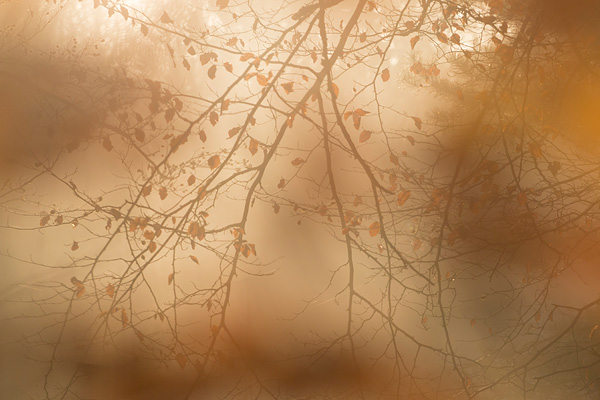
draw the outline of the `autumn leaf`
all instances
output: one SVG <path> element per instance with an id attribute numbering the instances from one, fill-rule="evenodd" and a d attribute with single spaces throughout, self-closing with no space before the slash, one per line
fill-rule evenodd
<path id="1" fill-rule="evenodd" d="M 111 142 L 109 137 L 105 137 L 102 143 L 103 147 L 108 151 L 110 152 L 113 148 L 113 146 Z"/>
<path id="2" fill-rule="evenodd" d="M 389 80 L 390 76 L 389 68 L 385 68 L 382 72 L 381 74 L 381 78 L 383 82 L 387 82 Z"/>
<path id="3" fill-rule="evenodd" d="M 456 34 L 452 34 L 450 38 L 450 41 L 455 44 L 460 45 L 460 41 L 461 39 L 459 35 L 455 33 Z"/>
<path id="4" fill-rule="evenodd" d="M 404 191 L 398 194 L 397 198 L 397 202 L 398 206 L 402 206 L 407 201 L 411 194 L 411 191 L 407 190 Z"/>
<path id="5" fill-rule="evenodd" d="M 187 52 L 191 55 L 196 55 L 196 52 L 193 46 L 190 46 L 187 50 Z"/>
<path id="6" fill-rule="evenodd" d="M 359 143 L 363 143 L 367 141 L 371 136 L 372 132 L 367 130 L 363 130 L 359 137 Z"/>
<path id="7" fill-rule="evenodd" d="M 220 164 L 220 159 L 219 155 L 215 155 L 211 157 L 210 157 L 208 161 L 208 164 L 211 170 L 217 168 Z"/>
<path id="8" fill-rule="evenodd" d="M 415 140 L 413 136 L 409 135 L 406 136 L 407 140 L 412 144 L 410 145 L 414 145 L 415 144 Z"/>
<path id="9" fill-rule="evenodd" d="M 395 154 L 391 153 L 390 154 L 390 163 L 391 161 L 394 165 L 399 166 L 399 160 L 397 156 Z"/>
<path id="10" fill-rule="evenodd" d="M 219 114 L 213 111 L 209 114 L 209 120 L 212 126 L 214 126 L 218 123 L 219 119 Z"/>
<path id="11" fill-rule="evenodd" d="M 121 318 L 122 326 L 125 327 L 126 327 L 129 321 L 129 319 L 126 311 L 124 310 L 126 309 L 121 309 Z"/>
<path id="12" fill-rule="evenodd" d="M 108 285 L 107 284 L 105 291 L 106 289 L 106 294 L 111 298 L 113 298 L 114 297 L 115 289 L 113 284 L 112 283 Z"/>
<path id="13" fill-rule="evenodd" d="M 199 261 L 197 257 L 192 255 L 191 254 L 190 258 L 193 262 L 199 265 Z"/>
<path id="14" fill-rule="evenodd" d="M 175 357 L 176 360 L 182 370 L 183 370 L 187 363 L 187 358 L 184 354 L 180 353 L 178 353 Z"/>
<path id="15" fill-rule="evenodd" d="M 275 202 L 274 201 L 272 207 L 273 205 L 274 213 L 277 214 L 278 214 L 280 210 L 280 206 Z"/>
<path id="16" fill-rule="evenodd" d="M 219 9 L 222 10 L 226 8 L 228 6 L 229 0 L 216 0 L 216 4 Z"/>
<path id="17" fill-rule="evenodd" d="M 148 34 L 148 27 L 146 25 L 142 24 L 141 24 L 140 28 L 141 32 L 144 36 L 147 36 Z"/>
<path id="18" fill-rule="evenodd" d="M 339 90 L 338 86 L 334 83 L 332 81 L 331 86 L 331 88 L 334 94 L 335 98 L 337 98 L 339 94 Z"/>
<path id="19" fill-rule="evenodd" d="M 353 206 L 356 207 L 362 204 L 363 204 L 362 199 L 360 196 L 356 196 L 353 202 Z"/>
<path id="20" fill-rule="evenodd" d="M 147 240 L 152 241 L 154 239 L 155 235 L 154 231 L 146 230 L 143 235 Z"/>
<path id="21" fill-rule="evenodd" d="M 417 44 L 420 39 L 421 38 L 417 35 L 410 39 L 411 49 L 414 49 L 415 45 Z"/>
<path id="22" fill-rule="evenodd" d="M 207 138 L 206 134 L 204 130 L 201 130 L 199 133 L 199 137 L 202 142 L 206 142 Z"/>
<path id="23" fill-rule="evenodd" d="M 154 253 L 152 252 L 156 251 L 157 247 L 156 243 L 153 241 L 152 240 L 149 244 L 148 248 L 151 253 Z"/>
<path id="24" fill-rule="evenodd" d="M 252 138 L 251 138 L 249 146 L 249 150 L 252 155 L 256 154 L 258 150 L 258 145 L 259 143 L 256 139 Z"/>
<path id="25" fill-rule="evenodd" d="M 529 144 L 529 150 L 533 157 L 536 158 L 541 158 L 542 156 L 542 150 L 539 144 L 534 142 L 533 142 Z"/>
<path id="26" fill-rule="evenodd" d="M 254 54 L 252 53 L 245 53 L 240 57 L 240 61 L 245 62 L 243 61 L 248 61 L 249 59 L 254 57 Z"/>
<path id="27" fill-rule="evenodd" d="M 367 37 L 366 32 L 362 32 L 359 37 L 359 39 L 360 43 L 364 43 L 367 39 Z"/>
<path id="28" fill-rule="evenodd" d="M 167 191 L 166 187 L 161 187 L 159 190 L 159 196 L 161 200 L 164 200 L 167 196 Z"/>
<path id="29" fill-rule="evenodd" d="M 304 161 L 302 158 L 295 158 L 295 159 L 291 161 L 291 164 L 294 166 L 298 166 L 305 162 Z"/>
<path id="30" fill-rule="evenodd" d="M 224 67 L 226 71 L 231 73 L 233 70 L 233 65 L 231 63 L 227 62 L 225 62 L 224 65 Z"/>
<path id="31" fill-rule="evenodd" d="M 174 273 L 172 273 L 168 275 L 168 285 L 171 285 L 172 282 L 174 277 Z"/>
<path id="32" fill-rule="evenodd" d="M 236 45 L 238 40 L 237 37 L 233 37 L 226 42 L 226 46 L 228 46 L 232 47 Z"/>
<path id="33" fill-rule="evenodd" d="M 517 199 L 519 203 L 521 206 L 525 206 L 527 204 L 528 198 L 526 192 L 522 191 L 517 195 Z"/>
<path id="34" fill-rule="evenodd" d="M 137 127 L 134 131 L 134 135 L 137 141 L 143 142 L 145 139 L 145 135 L 144 131 L 138 128 Z"/>
<path id="35" fill-rule="evenodd" d="M 152 185 L 150 184 L 148 184 L 142 188 L 141 193 L 144 197 L 146 197 L 151 194 L 152 189 Z"/>
<path id="36" fill-rule="evenodd" d="M 169 16 L 166 12 L 167 11 L 163 11 L 163 13 L 160 19 L 160 22 L 168 24 L 172 24 L 174 22 Z"/>
<path id="37" fill-rule="evenodd" d="M 422 130 L 422 120 L 418 117 L 412 117 L 413 120 L 416 127 L 420 130 Z"/>
<path id="38" fill-rule="evenodd" d="M 215 65 L 213 65 L 209 68 L 208 72 L 208 76 L 211 80 L 214 79 L 215 79 L 216 75 L 217 66 Z"/>
<path id="39" fill-rule="evenodd" d="M 286 93 L 287 94 L 293 92 L 293 82 L 282 83 L 281 85 Z"/>
<path id="40" fill-rule="evenodd" d="M 191 70 L 191 66 L 189 62 L 185 59 L 183 59 L 182 64 L 184 67 L 185 68 L 189 71 Z"/>
<path id="41" fill-rule="evenodd" d="M 39 224 L 40 226 L 44 226 L 49 222 L 50 216 L 51 215 L 44 215 L 40 220 Z"/>
<path id="42" fill-rule="evenodd" d="M 73 242 L 71 248 L 72 251 L 74 251 L 78 250 L 79 247 L 78 242 L 74 241 Z"/>
<path id="43" fill-rule="evenodd" d="M 369 227 L 369 233 L 371 237 L 373 237 L 380 233 L 380 223 L 376 221 L 377 222 L 373 222 Z"/>
<path id="44" fill-rule="evenodd" d="M 279 190 L 280 189 L 283 189 L 285 186 L 285 179 L 283 178 L 281 178 L 277 186 Z"/>
<path id="45" fill-rule="evenodd" d="M 188 177 L 187 182 L 188 186 L 192 186 L 195 182 L 196 181 L 196 177 L 192 174 Z"/>
<path id="46" fill-rule="evenodd" d="M 268 81 L 267 77 L 261 74 L 257 74 L 256 77 L 257 81 L 260 86 L 267 86 L 268 82 Z"/>
<path id="47" fill-rule="evenodd" d="M 448 39 L 446 35 L 444 33 L 440 32 L 439 31 L 436 35 L 439 41 L 445 44 L 449 43 L 448 42 Z"/>
<path id="48" fill-rule="evenodd" d="M 593 337 L 596 331 L 598 330 L 599 326 L 597 323 L 591 330 L 589 334 L 589 339 L 591 340 Z"/>

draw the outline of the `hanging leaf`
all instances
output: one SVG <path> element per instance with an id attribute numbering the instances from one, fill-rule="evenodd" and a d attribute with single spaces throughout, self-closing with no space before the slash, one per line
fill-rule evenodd
<path id="1" fill-rule="evenodd" d="M 213 111 L 209 114 L 209 122 L 210 122 L 212 126 L 214 126 L 218 123 L 219 119 L 219 114 Z"/>
<path id="2" fill-rule="evenodd" d="M 208 161 L 208 164 L 211 170 L 217 168 L 220 164 L 220 159 L 219 155 L 215 155 L 211 157 L 210 157 Z"/>
<path id="3" fill-rule="evenodd" d="M 175 357 L 176 360 L 182 370 L 183 370 L 187 363 L 187 358 L 184 354 L 180 353 L 178 353 Z"/>
<path id="4" fill-rule="evenodd" d="M 121 320 L 123 328 L 125 328 L 127 325 L 129 321 L 129 319 L 126 311 L 124 310 L 126 309 L 121 309 Z"/>
<path id="5" fill-rule="evenodd" d="M 201 130 L 199 133 L 199 137 L 202 142 L 206 142 L 207 138 L 206 134 L 204 130 Z"/>
<path id="6" fill-rule="evenodd" d="M 137 127 L 134 131 L 134 135 L 137 141 L 143 142 L 145 139 L 145 135 L 144 131 L 138 128 Z"/>
<path id="7" fill-rule="evenodd" d="M 219 9 L 222 10 L 226 8 L 228 6 L 229 0 L 216 0 L 216 4 Z"/>
<path id="8" fill-rule="evenodd" d="M 111 142 L 109 137 L 105 137 L 102 143 L 103 147 L 108 151 L 110 152 L 113 148 L 113 146 Z"/>
<path id="9" fill-rule="evenodd" d="M 415 46 L 420 39 L 421 38 L 417 35 L 410 39 L 411 49 L 414 49 Z"/>
<path id="10" fill-rule="evenodd" d="M 448 39 L 446 35 L 444 33 L 440 32 L 439 31 L 436 35 L 439 41 L 445 44 L 449 43 L 448 42 Z"/>
<path id="11" fill-rule="evenodd" d="M 283 189 L 285 186 L 285 179 L 283 178 L 281 178 L 277 186 L 279 190 L 280 189 Z"/>
<path id="12" fill-rule="evenodd" d="M 168 275 L 168 285 L 171 285 L 172 282 L 174 277 L 174 273 L 172 273 Z"/>
<path id="13" fill-rule="evenodd" d="M 233 65 L 231 63 L 227 62 L 225 62 L 224 65 L 224 67 L 226 71 L 231 73 L 233 70 Z"/>
<path id="14" fill-rule="evenodd" d="M 420 130 L 422 130 L 422 120 L 418 117 L 412 117 L 413 120 L 416 127 Z"/>
<path id="15" fill-rule="evenodd" d="M 72 251 L 74 251 L 78 250 L 79 247 L 78 242 L 74 241 L 73 242 L 71 248 Z"/>
<path id="16" fill-rule="evenodd" d="M 163 11 L 163 13 L 160 19 L 160 22 L 167 24 L 171 24 L 174 22 L 169 16 L 166 12 L 167 11 Z"/>
<path id="17" fill-rule="evenodd" d="M 304 163 L 304 160 L 301 158 L 296 158 L 290 162 L 294 166 L 298 166 Z"/>
<path id="18" fill-rule="evenodd" d="M 141 32 L 144 36 L 147 36 L 148 34 L 148 27 L 146 25 L 142 24 L 141 24 L 140 28 Z"/>
<path id="19" fill-rule="evenodd" d="M 373 222 L 369 227 L 369 233 L 371 237 L 373 237 L 380 233 L 380 223 L 376 221 L 377 222 Z"/>
<path id="20" fill-rule="evenodd" d="M 259 143 L 256 139 L 252 138 L 251 138 L 250 142 L 249 147 L 248 147 L 251 154 L 254 155 L 257 153 L 258 149 L 258 145 Z"/>
<path id="21" fill-rule="evenodd" d="M 367 141 L 371 136 L 372 132 L 367 130 L 363 130 L 360 135 L 359 138 L 359 143 L 363 143 Z"/>
<path id="22" fill-rule="evenodd" d="M 152 189 L 152 185 L 150 184 L 148 184 L 142 188 L 141 194 L 145 197 L 146 197 L 151 194 Z"/>
<path id="23" fill-rule="evenodd" d="M 191 70 L 191 66 L 189 62 L 188 63 L 187 59 L 183 59 L 182 64 L 184 67 L 185 68 L 189 71 Z"/>
<path id="24" fill-rule="evenodd" d="M 192 174 L 188 177 L 187 182 L 188 186 L 192 186 L 195 182 L 196 181 L 196 177 Z"/>
<path id="25" fill-rule="evenodd" d="M 391 161 L 394 165 L 399 166 L 399 160 L 397 156 L 395 154 L 391 153 L 390 154 L 390 163 Z"/>
<path id="26" fill-rule="evenodd" d="M 157 246 L 155 242 L 153 241 L 152 240 L 149 244 L 148 248 L 151 253 L 155 252 L 157 248 Z"/>
<path id="27" fill-rule="evenodd" d="M 598 330 L 599 326 L 597 323 L 591 330 L 589 334 L 589 339 L 591 340 L 593 337 L 596 331 Z"/>
<path id="28" fill-rule="evenodd" d="M 389 80 L 390 76 L 389 68 L 385 68 L 382 72 L 381 74 L 381 78 L 383 82 L 387 82 Z"/>
<path id="29" fill-rule="evenodd" d="M 542 150 L 539 144 L 534 142 L 533 142 L 529 144 L 529 148 L 530 152 L 534 158 L 541 158 L 542 156 Z"/>
<path id="30" fill-rule="evenodd" d="M 208 72 L 208 76 L 211 80 L 214 79 L 215 79 L 216 75 L 217 66 L 215 65 L 213 65 L 209 68 Z"/>
<path id="31" fill-rule="evenodd" d="M 115 293 L 115 289 L 113 284 L 112 283 L 108 285 L 107 284 L 106 290 L 106 294 L 111 298 L 113 298 Z"/>
<path id="32" fill-rule="evenodd" d="M 44 215 L 40 220 L 39 224 L 40 226 L 44 226 L 49 222 L 50 216 L 51 215 Z"/>
<path id="33" fill-rule="evenodd" d="M 333 98 L 337 98 L 339 94 L 339 90 L 338 86 L 334 83 L 332 81 L 331 86 L 331 88 L 333 92 L 335 97 Z"/>
<path id="34" fill-rule="evenodd" d="M 199 261 L 197 257 L 192 255 L 191 254 L 190 258 L 193 262 L 199 265 Z"/>
<path id="35" fill-rule="evenodd" d="M 398 206 L 401 206 L 406 203 L 411 194 L 411 191 L 407 190 L 404 191 L 398 194 L 397 201 Z"/>
<path id="36" fill-rule="evenodd" d="M 517 195 L 517 199 L 519 203 L 521 206 L 525 206 L 527 204 L 528 200 L 528 198 L 526 192 L 522 191 Z"/>
<path id="37" fill-rule="evenodd" d="M 293 92 L 293 83 L 295 82 L 288 82 L 281 84 L 281 85 L 286 93 L 287 94 Z"/>
<path id="38" fill-rule="evenodd" d="M 161 200 L 164 200 L 167 196 L 167 191 L 166 187 L 161 187 L 159 190 L 159 196 Z"/>

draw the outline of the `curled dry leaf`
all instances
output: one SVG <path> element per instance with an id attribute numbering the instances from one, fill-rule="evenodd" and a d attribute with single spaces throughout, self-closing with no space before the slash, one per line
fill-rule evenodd
<path id="1" fill-rule="evenodd" d="M 380 223 L 376 221 L 369 226 L 369 233 L 371 237 L 373 237 L 380 233 Z"/>
<path id="2" fill-rule="evenodd" d="M 208 161 L 208 164 L 211 170 L 215 169 L 216 168 L 220 165 L 220 159 L 219 155 L 215 155 L 211 157 L 210 157 Z"/>
<path id="3" fill-rule="evenodd" d="M 389 68 L 385 68 L 382 72 L 381 74 L 381 78 L 383 82 L 387 82 L 388 81 L 390 77 L 390 73 Z"/>
<path id="4" fill-rule="evenodd" d="M 113 298 L 115 293 L 115 289 L 113 284 L 112 283 L 108 285 L 107 284 L 106 290 L 106 294 L 111 298 Z"/>

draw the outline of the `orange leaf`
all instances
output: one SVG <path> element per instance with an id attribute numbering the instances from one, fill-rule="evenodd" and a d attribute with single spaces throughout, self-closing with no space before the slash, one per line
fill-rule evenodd
<path id="1" fill-rule="evenodd" d="M 533 142 L 529 144 L 529 148 L 530 152 L 534 158 L 541 158 L 542 156 L 542 151 L 540 145 L 536 143 Z"/>
<path id="2" fill-rule="evenodd" d="M 141 192 L 144 197 L 146 197 L 151 193 L 152 189 L 152 185 L 151 184 L 147 184 L 149 185 L 144 186 Z"/>
<path id="3" fill-rule="evenodd" d="M 168 23 L 172 24 L 173 22 L 173 21 L 166 12 L 167 11 L 164 11 L 160 19 L 160 22 L 164 23 Z"/>
<path id="4" fill-rule="evenodd" d="M 164 200 L 167 196 L 167 189 L 165 187 L 161 187 L 159 191 L 159 195 L 161 200 Z"/>
<path id="5" fill-rule="evenodd" d="M 397 202 L 398 206 L 402 206 L 408 199 L 410 197 L 411 193 L 409 190 L 406 190 L 398 194 Z"/>
<path id="6" fill-rule="evenodd" d="M 286 93 L 287 94 L 293 92 L 293 82 L 282 83 L 281 85 Z"/>
<path id="7" fill-rule="evenodd" d="M 251 137 L 250 143 L 248 148 L 252 155 L 256 154 L 258 150 L 258 143 L 259 143 L 256 139 L 252 138 Z"/>
<path id="8" fill-rule="evenodd" d="M 208 164 L 211 170 L 217 168 L 220 164 L 220 159 L 219 155 L 215 155 L 211 157 L 210 157 L 208 161 Z"/>
<path id="9" fill-rule="evenodd" d="M 216 69 L 217 69 L 216 65 L 212 65 L 209 69 L 208 72 L 208 76 L 211 80 L 215 78 L 216 76 Z"/>
<path id="10" fill-rule="evenodd" d="M 415 46 L 420 39 L 421 38 L 417 35 L 410 39 L 411 49 L 414 49 Z"/>
<path id="11" fill-rule="evenodd" d="M 443 43 L 446 44 L 448 43 L 448 39 L 446 35 L 444 33 L 440 32 L 438 32 L 437 35 L 438 40 Z"/>
<path id="12" fill-rule="evenodd" d="M 517 199 L 519 203 L 519 204 L 523 206 L 526 205 L 528 200 L 526 192 L 521 192 L 517 195 Z"/>
<path id="13" fill-rule="evenodd" d="M 331 86 L 331 88 L 334 94 L 335 98 L 337 98 L 339 94 L 339 90 L 338 86 L 334 83 L 332 81 Z"/>
<path id="14" fill-rule="evenodd" d="M 359 39 L 360 43 L 364 43 L 366 41 L 367 37 L 366 32 L 362 32 L 359 37 Z"/>
<path id="15" fill-rule="evenodd" d="M 372 132 L 367 130 L 363 130 L 359 137 L 359 143 L 362 143 L 368 140 L 371 136 Z"/>
<path id="16" fill-rule="evenodd" d="M 245 61 L 249 60 L 249 59 L 254 57 L 254 54 L 252 53 L 245 53 L 240 57 L 240 61 Z"/>
<path id="17" fill-rule="evenodd" d="M 266 86 L 268 83 L 268 78 L 261 74 L 256 75 L 257 81 L 261 86 Z"/>
<path id="18" fill-rule="evenodd" d="M 112 144 L 109 137 L 105 137 L 102 144 L 105 149 L 110 152 L 113 148 Z"/>
<path id="19" fill-rule="evenodd" d="M 380 223 L 376 221 L 377 222 L 373 222 L 369 227 L 369 233 L 371 237 L 373 237 L 380 233 Z"/>
<path id="20" fill-rule="evenodd" d="M 190 186 L 194 184 L 196 180 L 195 176 L 193 174 L 189 176 L 187 180 L 188 186 Z"/>
<path id="21" fill-rule="evenodd" d="M 224 67 L 226 71 L 231 73 L 233 71 L 233 67 L 231 63 L 227 62 L 225 62 L 224 65 Z"/>
<path id="22" fill-rule="evenodd" d="M 190 258 L 192 261 L 199 265 L 199 261 L 197 257 L 192 255 L 191 254 Z"/>
<path id="23" fill-rule="evenodd" d="M 111 298 L 113 298 L 114 297 L 115 289 L 113 285 L 114 284 L 108 284 L 106 288 L 106 294 Z"/>
<path id="24" fill-rule="evenodd" d="M 412 118 L 414 122 L 416 127 L 420 130 L 422 129 L 422 120 L 420 118 L 416 117 L 412 117 Z"/>
<path id="25" fill-rule="evenodd" d="M 184 354 L 180 353 L 178 353 L 175 357 L 175 358 L 181 369 L 184 369 L 187 363 L 187 358 Z"/>
<path id="26" fill-rule="evenodd" d="M 168 275 L 168 284 L 169 286 L 172 282 L 174 277 L 174 273 L 172 273 Z"/>
<path id="27" fill-rule="evenodd" d="M 389 80 L 390 76 L 389 68 L 386 68 L 382 71 L 381 76 L 383 82 L 387 82 Z"/>
<path id="28" fill-rule="evenodd" d="M 40 220 L 39 226 L 45 226 L 48 222 L 50 218 L 50 215 L 44 215 Z"/>
<path id="29" fill-rule="evenodd" d="M 149 244 L 148 248 L 151 253 L 154 253 L 152 252 L 156 251 L 157 247 L 156 243 L 153 241 L 152 240 Z"/>
<path id="30" fill-rule="evenodd" d="M 215 126 L 219 120 L 219 114 L 213 111 L 209 114 L 209 120 L 212 126 Z"/>
<path id="31" fill-rule="evenodd" d="M 75 241 L 74 240 L 72 245 L 71 248 L 72 251 L 76 251 L 79 247 L 78 242 Z"/>
<path id="32" fill-rule="evenodd" d="M 277 187 L 279 188 L 277 189 L 283 189 L 285 186 L 285 179 L 283 178 L 281 178 L 279 182 Z"/>
<path id="33" fill-rule="evenodd" d="M 302 158 L 295 158 L 295 159 L 291 161 L 291 164 L 294 166 L 298 166 L 305 162 L 304 161 Z"/>

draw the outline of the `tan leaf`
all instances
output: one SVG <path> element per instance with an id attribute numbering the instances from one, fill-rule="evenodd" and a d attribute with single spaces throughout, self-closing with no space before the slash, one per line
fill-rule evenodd
<path id="1" fill-rule="evenodd" d="M 339 90 L 338 86 L 334 83 L 332 81 L 331 86 L 331 88 L 334 94 L 335 98 L 337 98 L 339 94 Z"/>
<path id="2" fill-rule="evenodd" d="M 187 182 L 188 186 L 190 186 L 194 184 L 196 180 L 196 177 L 192 174 L 188 177 Z"/>
<path id="3" fill-rule="evenodd" d="M 218 123 L 219 119 L 219 114 L 213 111 L 209 114 L 209 120 L 212 126 L 214 126 Z"/>
<path id="4" fill-rule="evenodd" d="M 380 233 L 380 223 L 376 221 L 377 222 L 373 222 L 369 227 L 369 233 L 371 237 L 373 237 Z"/>
<path id="5" fill-rule="evenodd" d="M 199 265 L 199 261 L 197 257 L 192 255 L 191 254 L 190 258 L 193 262 Z"/>
<path id="6" fill-rule="evenodd" d="M 527 204 L 528 200 L 528 198 L 526 192 L 522 191 L 517 195 L 517 199 L 519 203 L 521 206 L 525 206 Z"/>
<path id="7" fill-rule="evenodd" d="M 285 186 L 285 179 L 283 178 L 281 178 L 279 182 L 277 187 L 279 188 L 277 189 L 283 189 Z"/>
<path id="8" fill-rule="evenodd" d="M 156 251 L 157 247 L 156 243 L 153 241 L 152 240 L 149 244 L 148 248 L 151 253 L 154 253 L 152 252 Z"/>
<path id="9" fill-rule="evenodd" d="M 211 80 L 214 79 L 215 79 L 216 75 L 217 66 L 215 65 L 213 65 L 209 68 L 208 72 L 208 76 Z"/>
<path id="10" fill-rule="evenodd" d="M 414 49 L 415 46 L 420 39 L 421 38 L 417 35 L 410 39 L 411 49 Z"/>
<path id="11" fill-rule="evenodd" d="M 294 166 L 298 166 L 304 163 L 304 160 L 301 158 L 296 158 L 290 162 Z"/>
<path id="12" fill-rule="evenodd" d="M 166 187 L 161 187 L 159 190 L 159 196 L 161 200 L 164 200 L 167 196 L 168 195 Z"/>
<path id="13" fill-rule="evenodd" d="M 71 248 L 72 251 L 74 251 L 78 250 L 79 247 L 78 242 L 74 241 L 73 242 Z"/>
<path id="14" fill-rule="evenodd" d="M 219 9 L 222 10 L 226 8 L 228 6 L 229 0 L 216 0 L 216 4 Z"/>
<path id="15" fill-rule="evenodd" d="M 288 82 L 281 84 L 281 85 L 286 93 L 287 94 L 293 92 L 293 83 L 295 82 Z"/>
<path id="16" fill-rule="evenodd" d="M 226 71 L 231 73 L 233 70 L 233 65 L 231 63 L 227 62 L 225 62 L 224 65 L 224 67 Z"/>
<path id="17" fill-rule="evenodd" d="M 256 139 L 252 138 L 251 137 L 250 143 L 248 148 L 252 155 L 256 154 L 258 150 L 258 146 L 259 142 Z"/>
<path id="18" fill-rule="evenodd" d="M 414 122 L 416 127 L 420 130 L 422 129 L 422 120 L 418 117 L 412 117 L 412 118 Z"/>
<path id="19" fill-rule="evenodd" d="M 217 168 L 220 164 L 220 159 L 219 155 L 215 155 L 211 157 L 210 157 L 208 161 L 208 164 L 211 170 Z"/>
<path id="20" fill-rule="evenodd" d="M 389 68 L 385 68 L 382 72 L 381 74 L 381 78 L 383 82 L 387 82 L 389 80 L 390 76 Z"/>
<path id="21" fill-rule="evenodd" d="M 111 298 L 113 298 L 115 293 L 115 289 L 113 284 L 112 283 L 108 285 L 107 284 L 106 290 L 106 294 Z"/>
<path id="22" fill-rule="evenodd" d="M 181 369 L 184 369 L 187 363 L 187 358 L 184 354 L 180 353 L 178 353 L 175 357 L 175 358 Z"/>
<path id="23" fill-rule="evenodd" d="M 110 152 L 113 148 L 113 146 L 111 142 L 109 137 L 105 137 L 102 143 L 103 147 L 108 151 Z"/>
<path id="24" fill-rule="evenodd" d="M 168 284 L 169 286 L 172 282 L 174 277 L 174 273 L 172 273 L 168 275 Z"/>
<path id="25" fill-rule="evenodd" d="M 152 190 L 152 186 L 151 184 L 147 184 L 147 185 L 143 187 L 141 192 L 144 197 L 146 197 L 150 194 Z"/>
<path id="26" fill-rule="evenodd" d="M 121 309 L 121 318 L 122 326 L 125 327 L 126 327 L 129 321 L 129 319 L 126 311 L 124 310 L 126 309 Z"/>
<path id="27" fill-rule="evenodd" d="M 173 21 L 166 12 L 167 11 L 163 11 L 163 13 L 160 19 L 160 22 L 165 23 L 172 24 L 173 22 Z"/>
<path id="28" fill-rule="evenodd" d="M 406 190 L 398 194 L 397 198 L 397 202 L 398 206 L 401 206 L 407 201 L 411 194 L 411 192 L 410 190 Z"/>
<path id="29" fill-rule="evenodd" d="M 372 132 L 367 130 L 363 130 L 359 137 L 359 143 L 362 143 L 368 140 L 371 136 Z"/>
<path id="30" fill-rule="evenodd" d="M 44 215 L 40 220 L 39 226 L 44 226 L 49 222 L 50 216 L 51 215 Z"/>

